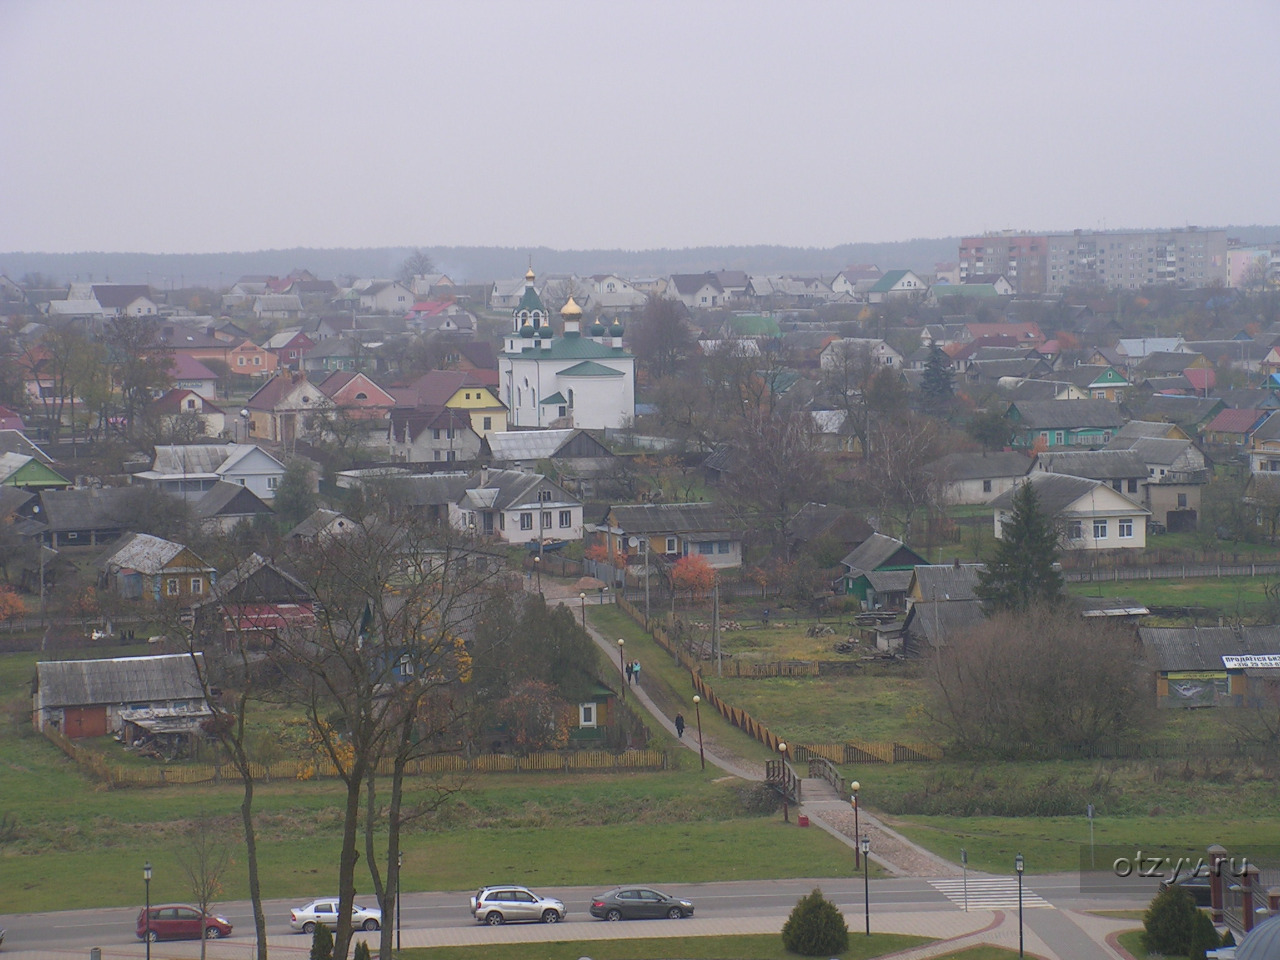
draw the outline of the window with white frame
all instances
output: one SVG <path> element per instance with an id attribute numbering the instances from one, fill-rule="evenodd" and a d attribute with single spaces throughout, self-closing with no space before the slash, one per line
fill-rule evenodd
<path id="1" fill-rule="evenodd" d="M 1081 520 L 1076 519 L 1067 521 L 1067 538 L 1071 540 L 1078 540 L 1083 538 L 1083 525 Z"/>
<path id="2" fill-rule="evenodd" d="M 532 530 L 533 526 L 533 516 L 531 512 L 522 512 L 520 515 L 520 530 Z"/>
<path id="3" fill-rule="evenodd" d="M 593 702 L 588 702 L 579 704 L 579 726 L 586 728 L 595 728 L 597 725 L 597 705 Z"/>
<path id="4" fill-rule="evenodd" d="M 271 490 L 276 490 L 279 486 L 281 477 L 277 476 L 271 476 L 267 478 L 267 488 Z"/>
<path id="5" fill-rule="evenodd" d="M 169 596 L 177 596 L 180 590 L 178 578 L 175 577 L 166 579 L 166 594 Z"/>
<path id="6" fill-rule="evenodd" d="M 540 524 L 542 529 L 546 529 L 552 526 L 552 511 L 541 511 Z"/>
<path id="7" fill-rule="evenodd" d="M 666 537 L 665 553 L 672 554 L 677 552 L 677 537 Z"/>
<path id="8" fill-rule="evenodd" d="M 568 528 L 572 526 L 572 512 L 569 510 L 561 510 L 559 513 L 559 526 L 562 528 Z"/>
<path id="9" fill-rule="evenodd" d="M 190 578 L 190 592 L 193 594 L 202 594 L 203 590 L 203 583 L 202 578 L 196 577 Z"/>
<path id="10" fill-rule="evenodd" d="M 1093 521 L 1093 539 L 1098 540 L 1105 540 L 1108 536 L 1108 520 L 1104 518 L 1095 518 Z"/>
<path id="11" fill-rule="evenodd" d="M 1133 518 L 1122 518 L 1118 520 L 1118 536 L 1122 539 L 1133 538 Z"/>

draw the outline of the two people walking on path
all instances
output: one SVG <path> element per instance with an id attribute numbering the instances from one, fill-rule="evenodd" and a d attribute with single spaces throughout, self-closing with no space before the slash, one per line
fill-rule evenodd
<path id="1" fill-rule="evenodd" d="M 639 683 L 641 668 L 638 660 L 627 662 L 625 666 L 626 680 L 628 685 Z"/>

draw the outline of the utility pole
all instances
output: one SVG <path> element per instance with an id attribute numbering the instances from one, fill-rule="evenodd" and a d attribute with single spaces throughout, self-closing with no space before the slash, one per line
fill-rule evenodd
<path id="1" fill-rule="evenodd" d="M 719 585 L 718 576 L 714 577 L 713 584 L 713 640 L 715 649 L 717 669 L 717 677 L 723 677 L 722 665 L 720 622 L 719 605 Z"/>

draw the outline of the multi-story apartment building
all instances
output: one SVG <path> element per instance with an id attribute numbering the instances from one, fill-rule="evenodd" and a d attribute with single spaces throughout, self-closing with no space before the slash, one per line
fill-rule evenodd
<path id="1" fill-rule="evenodd" d="M 1227 240 L 1225 230 L 1190 227 L 1159 231 L 1081 231 L 1040 235 L 1004 233 L 962 239 L 960 247 L 961 278 L 976 274 L 1003 273 L 1019 294 L 1055 294 L 1072 285 L 1092 285 L 1137 289 L 1162 283 L 1194 288 L 1227 281 Z"/>

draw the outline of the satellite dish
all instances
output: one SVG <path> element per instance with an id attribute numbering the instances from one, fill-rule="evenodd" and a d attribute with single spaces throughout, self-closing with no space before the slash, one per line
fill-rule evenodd
<path id="1" fill-rule="evenodd" d="M 639 537 L 631 536 L 628 541 L 629 546 L 633 547 L 638 547 L 640 543 Z"/>

